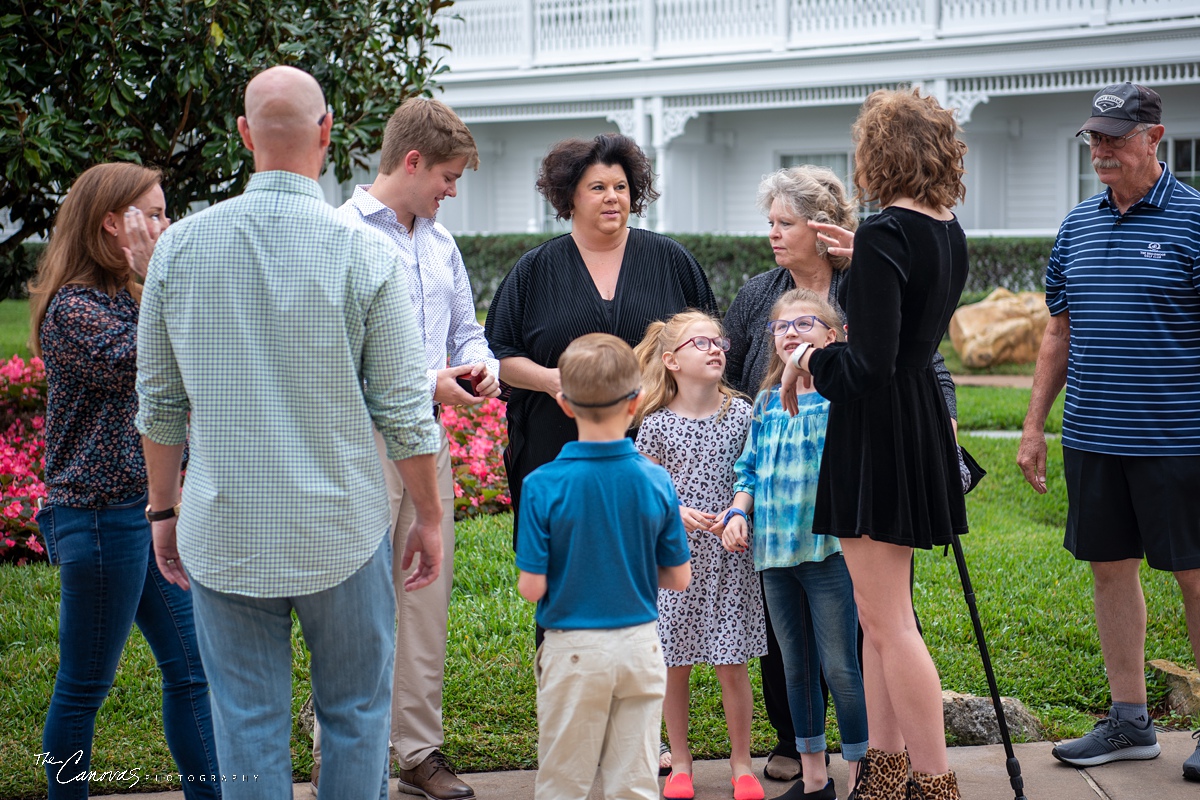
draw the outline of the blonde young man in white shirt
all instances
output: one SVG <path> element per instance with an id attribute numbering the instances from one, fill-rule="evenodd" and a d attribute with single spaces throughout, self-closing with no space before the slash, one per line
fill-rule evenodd
<path id="1" fill-rule="evenodd" d="M 379 173 L 371 186 L 359 186 L 341 209 L 345 215 L 384 234 L 400 250 L 412 304 L 424 342 L 431 411 L 437 417 L 444 405 L 472 405 L 499 395 L 498 362 L 492 355 L 476 317 L 469 280 L 454 238 L 435 218 L 441 201 L 456 194 L 456 182 L 468 168 L 477 169 L 479 161 L 474 140 L 466 126 L 451 109 L 439 101 L 418 97 L 407 100 L 390 118 L 384 136 Z M 443 754 L 442 700 L 448 613 L 453 577 L 454 530 L 453 487 L 448 444 L 444 437 L 437 459 L 438 484 L 444 511 L 442 521 L 444 559 L 439 579 L 419 593 L 404 592 L 405 575 L 398 558 L 392 563 L 397 605 L 397 624 L 391 731 L 392 754 L 400 767 L 398 790 L 434 800 L 469 800 L 475 796 L 471 787 L 457 777 Z M 396 469 L 386 460 L 382 442 L 378 437 L 395 531 L 406 531 L 416 509 Z M 319 735 L 314 737 L 314 785 L 320 766 Z M 473 393 L 459 386 L 460 378 L 473 383 Z"/>

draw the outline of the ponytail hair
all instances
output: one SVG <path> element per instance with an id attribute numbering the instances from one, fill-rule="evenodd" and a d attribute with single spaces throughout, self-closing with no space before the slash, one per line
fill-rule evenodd
<path id="1" fill-rule="evenodd" d="M 676 314 L 664 321 L 653 321 L 647 328 L 642 340 L 634 350 L 642 375 L 643 398 L 633 421 L 633 427 L 638 427 L 646 416 L 669 405 L 678 393 L 678 386 L 671 371 L 667 369 L 663 359 L 664 353 L 673 352 L 687 328 L 696 323 L 707 322 L 716 326 L 721 335 L 726 334 L 718 318 L 704 311 L 689 309 Z M 725 397 L 717 421 L 723 418 L 731 406 L 732 399 L 743 396 L 730 387 L 722 376 L 718 391 Z"/>

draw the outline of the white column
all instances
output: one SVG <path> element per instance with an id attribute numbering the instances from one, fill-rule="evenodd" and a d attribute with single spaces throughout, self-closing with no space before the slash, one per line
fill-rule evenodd
<path id="1" fill-rule="evenodd" d="M 653 60 L 656 48 L 656 0 L 640 0 L 638 11 L 640 24 L 640 60 L 645 61 Z"/>
<path id="2" fill-rule="evenodd" d="M 670 142 L 683 133 L 688 121 L 698 116 L 698 110 L 693 108 L 666 108 L 661 95 L 650 99 L 650 114 L 653 125 L 653 138 L 655 171 L 659 174 L 658 189 L 660 193 L 657 226 L 657 230 L 662 233 L 666 228 L 666 211 L 671 205 L 667 201 L 668 195 L 667 155 Z"/>
<path id="3" fill-rule="evenodd" d="M 776 34 L 772 47 L 772 51 L 785 51 L 790 41 L 790 29 L 789 6 L 790 0 L 774 0 L 774 15 Z"/>
<path id="4" fill-rule="evenodd" d="M 520 63 L 520 69 L 528 69 L 532 67 L 536 58 L 537 32 L 536 0 L 520 0 L 522 13 L 522 55 Z"/>
<path id="5" fill-rule="evenodd" d="M 920 38 L 923 40 L 930 40 L 938 37 L 940 30 L 940 21 L 941 3 L 945 0 L 924 0 L 923 9 L 923 22 L 921 29 Z"/>

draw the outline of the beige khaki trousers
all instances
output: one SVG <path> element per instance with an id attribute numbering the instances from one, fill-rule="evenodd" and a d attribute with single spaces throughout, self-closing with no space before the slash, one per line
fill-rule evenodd
<path id="1" fill-rule="evenodd" d="M 655 621 L 647 624 L 618 629 L 547 631 L 536 660 L 539 769 L 535 784 L 535 800 L 586 800 L 596 777 L 601 781 L 604 797 L 610 800 L 659 800 L 658 757 L 662 707 L 666 684 L 666 670 Z"/>
<path id="2" fill-rule="evenodd" d="M 393 757 L 403 769 L 413 769 L 443 744 L 442 703 L 449 609 L 452 588 L 455 539 L 454 520 L 454 494 L 448 441 L 444 438 L 436 459 L 437 480 L 442 506 L 443 561 L 438 579 L 432 584 L 414 592 L 404 592 L 403 581 L 412 570 L 404 571 L 401 566 L 407 533 L 415 517 L 415 507 L 394 464 L 386 455 L 386 446 L 380 434 L 375 432 L 376 443 L 384 471 L 392 517 L 393 575 L 397 615 L 396 643 L 391 720 L 391 746 Z M 320 763 L 320 726 L 314 725 L 313 761 Z"/>

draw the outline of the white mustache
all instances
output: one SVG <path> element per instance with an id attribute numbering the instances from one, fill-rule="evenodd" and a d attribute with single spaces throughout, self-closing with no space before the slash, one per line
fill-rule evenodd
<path id="1" fill-rule="evenodd" d="M 1112 169 L 1121 167 L 1120 161 L 1114 158 L 1105 159 L 1100 157 L 1094 157 L 1092 160 L 1092 166 L 1097 169 L 1102 168 Z"/>

